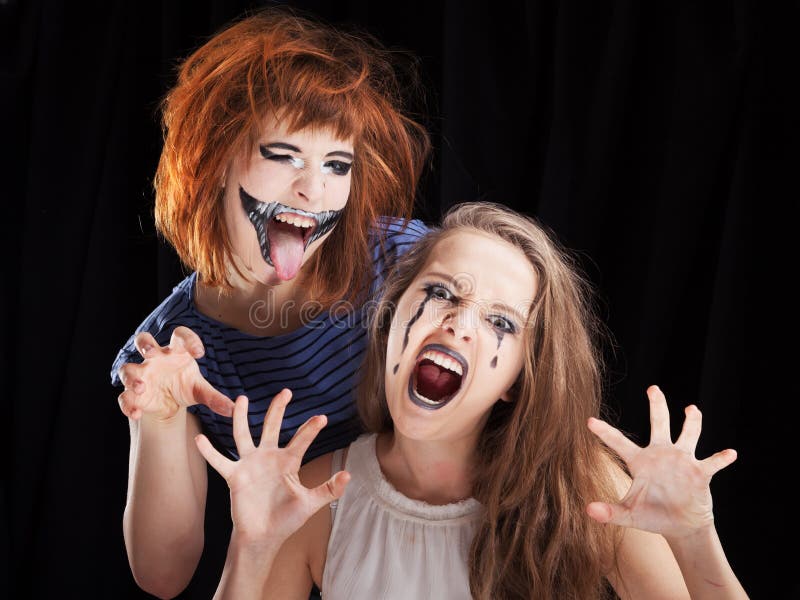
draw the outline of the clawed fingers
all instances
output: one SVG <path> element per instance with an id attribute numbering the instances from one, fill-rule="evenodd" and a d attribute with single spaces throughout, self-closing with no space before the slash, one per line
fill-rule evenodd
<path id="1" fill-rule="evenodd" d="M 702 426 L 702 415 L 699 409 L 694 405 L 686 406 L 685 415 L 686 415 L 681 433 L 675 444 L 677 448 L 694 455 L 699 438 Z"/>
<path id="2" fill-rule="evenodd" d="M 128 390 L 121 393 L 118 397 L 118 403 L 123 414 L 127 417 L 134 420 L 137 420 L 143 416 L 140 403 L 142 397 L 132 391 Z"/>
<path id="3" fill-rule="evenodd" d="M 200 434 L 195 437 L 195 442 L 199 451 L 210 465 L 224 478 L 227 480 L 235 463 L 225 457 L 215 449 L 211 443 L 205 435 Z"/>
<path id="4" fill-rule="evenodd" d="M 603 441 L 608 446 L 618 454 L 626 463 L 630 463 L 641 448 L 629 439 L 620 431 L 602 420 L 591 417 L 588 421 L 588 428 Z"/>
<path id="5" fill-rule="evenodd" d="M 278 445 L 281 427 L 286 406 L 291 399 L 292 395 L 291 391 L 287 389 L 282 389 L 273 399 L 266 413 L 262 433 L 260 445 L 267 443 L 274 446 Z"/>
<path id="6" fill-rule="evenodd" d="M 650 404 L 651 435 L 650 444 L 671 444 L 670 425 L 670 421 L 669 412 L 665 396 L 661 390 L 655 385 L 651 385 L 647 390 L 647 394 Z"/>
<path id="7" fill-rule="evenodd" d="M 237 397 L 233 412 L 233 434 L 238 454 L 243 456 L 255 450 L 255 445 L 250 432 L 248 418 L 248 399 L 244 395 Z"/>
<path id="8" fill-rule="evenodd" d="M 317 415 L 307 420 L 297 431 L 289 443 L 286 448 L 296 455 L 298 459 L 302 459 L 310 445 L 327 423 L 327 417 L 324 415 Z"/>
<path id="9" fill-rule="evenodd" d="M 127 392 L 129 390 L 141 395 L 145 390 L 145 384 L 141 376 L 143 368 L 141 364 L 135 363 L 125 363 L 118 369 L 118 375 Z"/>
<path id="10" fill-rule="evenodd" d="M 184 349 L 192 355 L 195 359 L 201 358 L 204 354 L 204 346 L 200 337 L 193 331 L 187 327 L 183 326 L 178 326 L 173 332 L 171 337 L 170 344 L 171 347 L 180 348 Z"/>
<path id="11" fill-rule="evenodd" d="M 148 357 L 148 353 L 155 349 L 160 349 L 160 347 L 153 336 L 148 332 L 140 332 L 134 339 L 134 344 L 141 356 L 146 359 Z"/>

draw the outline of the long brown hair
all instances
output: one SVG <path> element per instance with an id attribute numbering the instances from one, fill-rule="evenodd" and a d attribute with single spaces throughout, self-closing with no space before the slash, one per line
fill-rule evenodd
<path id="1" fill-rule="evenodd" d="M 536 271 L 538 286 L 525 330 L 524 364 L 513 390 L 513 403 L 499 402 L 494 406 L 477 448 L 473 495 L 486 510 L 470 551 L 470 585 L 473 596 L 480 599 L 584 599 L 601 597 L 609 590 L 603 575 L 615 567 L 614 552 L 619 530 L 590 520 L 584 508 L 590 501 L 614 499 L 615 488 L 609 466 L 618 459 L 587 429 L 587 418 L 599 415 L 601 407 L 601 363 L 597 340 L 602 328 L 591 310 L 589 287 L 567 252 L 536 221 L 495 203 L 476 202 L 457 205 L 446 215 L 440 229 L 433 230 L 395 264 L 374 317 L 358 403 L 361 416 L 368 430 L 379 432 L 392 429 L 384 388 L 386 346 L 393 314 L 401 295 L 424 266 L 433 248 L 445 237 L 462 230 L 476 230 L 497 236 L 522 250 Z"/>
<path id="2" fill-rule="evenodd" d="M 404 113 L 403 99 L 408 96 L 408 83 L 417 81 L 412 64 L 401 87 L 398 52 L 390 53 L 367 33 L 349 34 L 284 8 L 270 8 L 237 21 L 212 37 L 180 64 L 177 82 L 161 103 L 165 140 L 155 180 L 157 227 L 188 267 L 198 271 L 206 284 L 229 290 L 228 268 L 234 265 L 224 219 L 221 184 L 227 163 L 255 141 L 265 116 L 279 113 L 291 133 L 309 127 L 327 128 L 339 138 L 353 137 L 356 158 L 353 164 L 350 197 L 339 223 L 302 271 L 315 299 L 326 305 L 360 288 L 371 269 L 368 238 L 370 227 L 380 215 L 411 217 L 417 184 L 430 148 L 426 129 Z"/>

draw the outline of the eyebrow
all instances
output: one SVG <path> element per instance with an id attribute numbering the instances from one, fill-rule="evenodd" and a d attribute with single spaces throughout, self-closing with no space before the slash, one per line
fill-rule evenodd
<path id="1" fill-rule="evenodd" d="M 495 309 L 499 309 L 514 316 L 523 324 L 526 322 L 526 318 L 517 310 L 503 302 L 499 301 L 495 301 L 490 304 L 490 308 Z M 440 278 L 453 285 L 456 285 L 456 281 L 451 275 L 435 271 L 425 272 L 425 276 L 431 276 Z"/>
<path id="2" fill-rule="evenodd" d="M 337 156 L 348 159 L 352 161 L 354 157 L 353 154 L 345 151 L 333 151 L 328 153 L 324 156 L 329 157 Z"/>
<path id="3" fill-rule="evenodd" d="M 283 142 L 274 142 L 272 143 L 264 144 L 260 145 L 265 148 L 287 150 L 300 153 L 302 151 L 296 146 Z M 324 156 L 329 157 L 337 156 L 348 159 L 352 161 L 354 157 L 352 153 L 340 150 L 336 150 L 328 153 Z"/>
<path id="4" fill-rule="evenodd" d="M 504 303 L 500 302 L 495 302 L 491 304 L 491 308 L 497 308 L 516 317 L 522 325 L 526 322 L 526 318 L 523 317 L 522 314 L 512 307 Z"/>

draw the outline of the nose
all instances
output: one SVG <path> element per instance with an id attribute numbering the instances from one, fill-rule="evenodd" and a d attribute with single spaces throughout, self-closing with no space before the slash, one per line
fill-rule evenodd
<path id="1" fill-rule="evenodd" d="M 299 170 L 294 182 L 293 187 L 294 194 L 299 198 L 308 203 L 314 206 L 320 203 L 325 191 L 325 175 L 322 170 L 311 165 L 306 165 L 306 167 Z"/>
<path id="2" fill-rule="evenodd" d="M 463 305 L 447 311 L 442 322 L 443 329 L 458 339 L 468 342 L 475 338 L 476 330 L 479 316 L 474 307 L 466 306 Z"/>

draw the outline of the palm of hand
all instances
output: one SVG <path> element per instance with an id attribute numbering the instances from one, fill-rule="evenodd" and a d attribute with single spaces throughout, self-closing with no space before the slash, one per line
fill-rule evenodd
<path id="1" fill-rule="evenodd" d="M 619 503 L 629 510 L 630 526 L 647 531 L 658 532 L 664 535 L 681 535 L 686 531 L 696 529 L 713 522 L 713 507 L 709 485 L 711 477 L 693 455 L 671 445 L 651 445 L 642 449 L 627 463 L 633 479 L 630 489 Z"/>
<path id="2" fill-rule="evenodd" d="M 301 426 L 285 449 L 277 446 L 284 410 L 292 395 L 286 389 L 274 398 L 266 414 L 261 440 L 258 447 L 254 446 L 247 419 L 247 399 L 241 395 L 236 401 L 233 418 L 233 431 L 240 459 L 236 461 L 229 460 L 216 451 L 205 436 L 197 436 L 198 448 L 210 465 L 224 477 L 230 489 L 233 526 L 241 538 L 255 542 L 271 541 L 280 543 L 296 531 L 320 508 L 341 496 L 350 476 L 344 472 L 339 472 L 324 483 L 312 489 L 306 488 L 300 481 L 298 474 L 302 459 L 308 447 L 327 421 L 325 415 L 313 417 Z"/>
<path id="3" fill-rule="evenodd" d="M 649 445 L 643 448 L 636 445 L 615 428 L 597 419 L 590 419 L 589 427 L 597 435 L 625 461 L 633 479 L 627 493 L 615 504 L 592 502 L 588 508 L 589 515 L 598 520 L 676 537 L 688 535 L 713 522 L 712 498 L 709 485 L 714 474 L 735 460 L 737 454 L 732 450 L 725 450 L 703 460 L 697 460 L 694 455 L 701 428 L 701 413 L 695 406 L 687 406 L 683 429 L 675 444 L 671 441 L 669 427 L 669 413 L 664 395 L 657 387 L 651 386 L 648 390 L 651 413 L 651 440 Z"/>
<path id="4" fill-rule="evenodd" d="M 319 508 L 313 504 L 310 491 L 301 484 L 298 475 L 300 459 L 290 451 L 276 447 L 262 449 L 256 448 L 254 452 L 242 456 L 227 479 L 230 488 L 233 525 L 239 532 L 252 539 L 269 538 L 274 537 L 283 539 L 301 527 Z"/>

